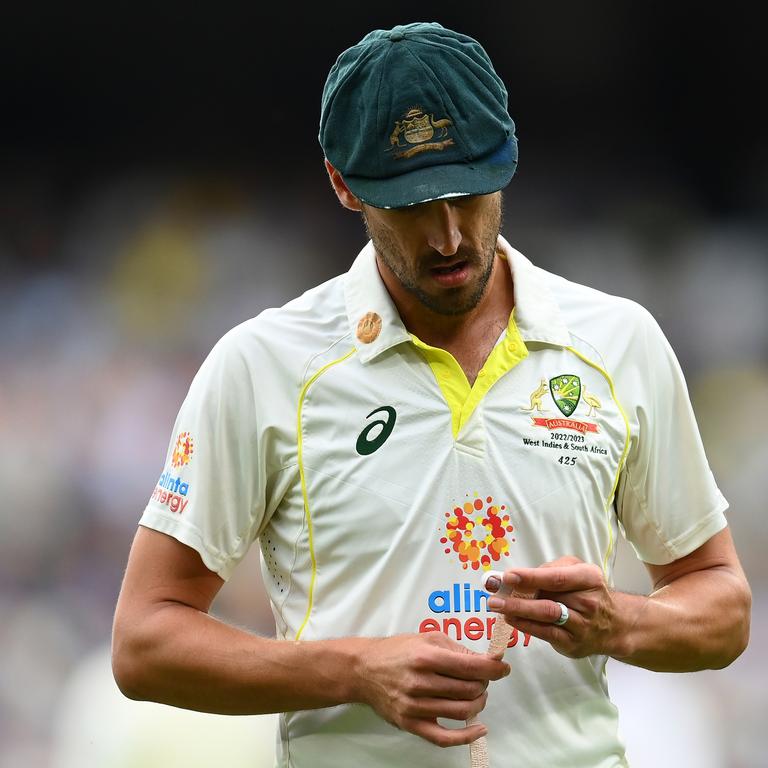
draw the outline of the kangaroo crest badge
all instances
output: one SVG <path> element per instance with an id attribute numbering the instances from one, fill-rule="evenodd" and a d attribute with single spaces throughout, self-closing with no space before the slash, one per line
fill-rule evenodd
<path id="1" fill-rule="evenodd" d="M 436 120 L 433 114 L 428 114 L 420 107 L 416 106 L 408 110 L 401 119 L 395 122 L 395 126 L 389 138 L 390 144 L 388 151 L 394 151 L 393 158 L 398 159 L 406 159 L 426 151 L 441 151 L 454 144 L 454 140 L 448 136 L 448 129 L 453 126 L 453 122 L 447 117 Z M 435 136 L 436 130 L 440 132 L 438 137 L 443 141 L 432 141 Z"/>

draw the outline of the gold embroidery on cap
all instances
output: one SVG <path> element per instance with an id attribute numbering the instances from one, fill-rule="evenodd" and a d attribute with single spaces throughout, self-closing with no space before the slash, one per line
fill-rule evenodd
<path id="1" fill-rule="evenodd" d="M 390 136 L 390 148 L 386 151 L 391 151 L 397 148 L 405 147 L 409 144 L 414 145 L 401 151 L 397 151 L 392 155 L 396 159 L 406 159 L 425 151 L 441 151 L 454 144 L 454 140 L 450 137 L 440 141 L 430 141 L 435 135 L 436 130 L 441 131 L 438 138 L 442 138 L 448 136 L 448 128 L 453 125 L 453 121 L 446 117 L 438 120 L 434 119 L 434 114 L 426 114 L 421 107 L 416 106 L 408 110 L 404 115 L 402 120 L 396 121 L 395 126 Z M 407 144 L 401 144 L 401 135 Z"/>
<path id="2" fill-rule="evenodd" d="M 381 317 L 375 312 L 368 312 L 359 320 L 356 333 L 358 339 L 363 343 L 367 344 L 372 342 L 377 338 L 381 331 L 382 321 Z"/>

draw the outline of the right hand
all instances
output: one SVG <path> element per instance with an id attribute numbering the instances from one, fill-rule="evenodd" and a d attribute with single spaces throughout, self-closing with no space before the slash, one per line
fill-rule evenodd
<path id="1" fill-rule="evenodd" d="M 488 730 L 480 723 L 458 728 L 446 728 L 437 722 L 438 717 L 466 721 L 481 712 L 486 703 L 488 682 L 509 675 L 510 667 L 504 662 L 474 652 L 440 632 L 430 632 L 373 639 L 367 647 L 359 667 L 360 700 L 369 705 L 387 721 L 399 728 L 417 735 L 441 747 L 466 745 L 485 735 Z"/>

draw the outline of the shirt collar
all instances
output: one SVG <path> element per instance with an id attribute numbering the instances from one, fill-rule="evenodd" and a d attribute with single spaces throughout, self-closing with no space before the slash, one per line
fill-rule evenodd
<path id="1" fill-rule="evenodd" d="M 560 308 L 550 288 L 548 273 L 537 267 L 521 253 L 510 245 L 503 236 L 499 236 L 499 246 L 509 265 L 513 276 L 515 303 L 514 318 L 523 341 L 536 341 L 564 347 L 572 343 L 570 334 L 564 322 Z"/>
<path id="2" fill-rule="evenodd" d="M 344 289 L 350 331 L 356 343 L 359 359 L 366 363 L 397 344 L 412 340 L 379 273 L 373 244 L 369 241 L 358 255 L 344 279 Z M 547 284 L 546 273 L 536 267 L 500 235 L 499 246 L 513 274 L 515 298 L 515 322 L 524 341 L 537 341 L 565 347 L 571 343 L 569 332 L 563 322 L 560 310 Z"/>
<path id="3" fill-rule="evenodd" d="M 394 303 L 379 273 L 373 244 L 369 241 L 356 258 L 346 275 L 344 287 L 347 310 L 352 336 L 355 340 L 359 359 L 365 363 L 394 346 L 405 341 L 410 341 L 410 336 L 401 319 Z M 379 333 L 369 342 L 364 342 L 365 335 L 360 332 L 366 318 L 377 314 L 381 324 Z"/>

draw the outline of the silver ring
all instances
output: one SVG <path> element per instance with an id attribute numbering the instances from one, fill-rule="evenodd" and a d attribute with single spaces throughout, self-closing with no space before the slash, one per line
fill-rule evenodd
<path id="1" fill-rule="evenodd" d="M 561 613 L 560 617 L 554 622 L 555 625 L 560 626 L 564 625 L 569 619 L 569 610 L 567 606 L 561 602 L 554 601 L 560 606 Z"/>

